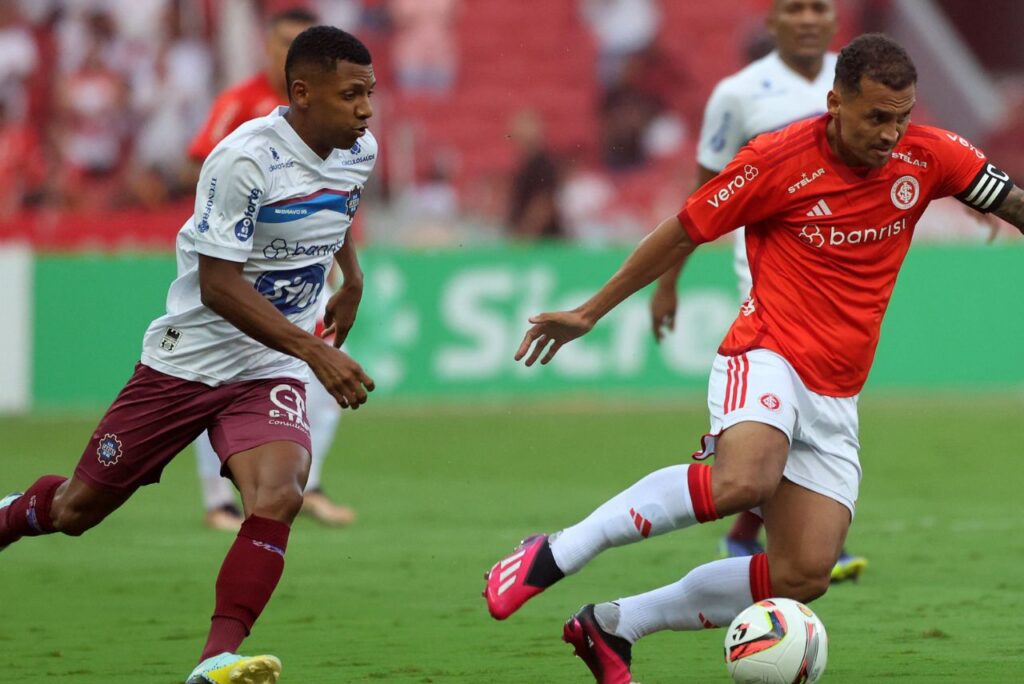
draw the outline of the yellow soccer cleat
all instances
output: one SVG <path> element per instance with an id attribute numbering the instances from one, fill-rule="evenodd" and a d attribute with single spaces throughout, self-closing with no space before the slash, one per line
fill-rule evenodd
<path id="1" fill-rule="evenodd" d="M 859 556 L 849 554 L 844 549 L 839 558 L 831 573 L 831 582 L 842 582 L 848 580 L 857 580 L 867 567 L 868 562 L 866 558 Z"/>
<path id="2" fill-rule="evenodd" d="M 272 655 L 264 655 L 248 657 L 230 653 L 223 654 L 206 659 L 195 668 L 184 684 L 277 684 L 282 668 L 280 660 Z"/>

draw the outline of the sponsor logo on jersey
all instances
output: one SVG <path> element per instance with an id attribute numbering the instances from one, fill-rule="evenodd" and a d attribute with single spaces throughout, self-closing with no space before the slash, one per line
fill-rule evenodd
<path id="1" fill-rule="evenodd" d="M 199 222 L 196 227 L 199 233 L 206 233 L 209 229 L 208 219 L 212 211 L 217 183 L 217 177 L 211 179 L 206 202 Z"/>
<path id="2" fill-rule="evenodd" d="M 269 409 L 268 415 L 270 425 L 281 425 L 298 428 L 306 432 L 310 431 L 306 416 L 306 410 L 304 398 L 294 387 L 288 384 L 278 384 L 270 392 L 269 398 L 276 408 Z"/>
<path id="3" fill-rule="evenodd" d="M 908 210 L 916 205 L 920 196 L 920 186 L 918 181 L 914 176 L 904 175 L 897 179 L 893 185 L 890 194 L 893 204 L 899 209 L 904 210 Z"/>
<path id="4" fill-rule="evenodd" d="M 358 157 L 355 157 L 351 159 L 342 159 L 340 162 L 342 166 L 352 166 L 371 161 L 376 158 L 376 154 L 369 154 Z"/>
<path id="5" fill-rule="evenodd" d="M 731 198 L 741 189 L 746 185 L 754 181 L 759 176 L 759 171 L 757 167 L 748 164 L 744 166 L 743 170 L 731 179 L 714 194 L 707 202 L 716 209 Z"/>
<path id="6" fill-rule="evenodd" d="M 361 147 L 357 140 L 349 150 L 351 154 L 358 155 L 361 151 Z"/>
<path id="7" fill-rule="evenodd" d="M 780 410 L 782 406 L 781 400 L 775 395 L 771 393 L 766 393 L 760 396 L 759 403 L 770 411 L 776 412 Z"/>
<path id="8" fill-rule="evenodd" d="M 805 187 L 826 173 L 824 168 L 819 168 L 809 175 L 805 172 L 800 176 L 802 178 L 788 188 L 788 193 L 793 194 L 804 187 Z"/>
<path id="9" fill-rule="evenodd" d="M 908 153 L 898 152 L 895 151 L 891 153 L 891 158 L 920 168 L 928 168 L 928 164 L 926 161 L 915 159 Z"/>
<path id="10" fill-rule="evenodd" d="M 345 239 L 339 237 L 335 242 L 315 244 L 306 244 L 297 240 L 294 245 L 290 245 L 284 238 L 276 238 L 263 248 L 263 254 L 267 259 L 276 260 L 282 259 L 292 256 L 315 256 L 320 257 L 331 256 L 341 249 Z"/>
<path id="11" fill-rule="evenodd" d="M 105 467 L 116 465 L 123 454 L 121 440 L 114 434 L 106 433 L 100 441 L 97 450 L 98 461 Z"/>
<path id="12" fill-rule="evenodd" d="M 164 350 L 170 352 L 174 351 L 181 337 L 181 332 L 174 328 L 167 328 L 159 346 Z"/>
<path id="13" fill-rule="evenodd" d="M 296 313 L 304 310 L 316 303 L 324 285 L 325 267 L 321 264 L 314 264 L 303 268 L 288 270 L 265 272 L 258 277 L 254 284 L 255 289 L 285 315 Z"/>
<path id="14" fill-rule="evenodd" d="M 950 140 L 958 143 L 962 146 L 971 150 L 980 159 L 984 159 L 985 155 L 968 141 L 956 134 L 947 132 L 946 135 Z"/>
<path id="15" fill-rule="evenodd" d="M 822 248 L 825 243 L 825 239 L 818 225 L 804 225 L 799 234 L 800 239 L 812 246 L 818 248 Z"/>
<path id="16" fill-rule="evenodd" d="M 245 242 L 254 235 L 255 218 L 259 208 L 259 200 L 263 194 L 262 189 L 255 188 L 250 191 L 248 198 L 248 202 L 243 217 L 235 226 L 234 232 L 236 236 L 240 241 Z"/>
<path id="17" fill-rule="evenodd" d="M 834 247 L 863 244 L 880 241 L 898 235 L 908 228 L 908 221 L 904 216 L 882 227 L 872 227 L 846 231 L 840 230 L 835 226 L 829 226 L 826 231 L 816 224 L 804 225 L 798 235 L 801 240 L 814 247 L 821 248 L 827 244 Z"/>
<path id="18" fill-rule="evenodd" d="M 827 203 L 824 199 L 820 199 L 806 214 L 806 216 L 810 217 L 831 216 L 833 213 Z"/>
<path id="19" fill-rule="evenodd" d="M 280 160 L 280 156 L 276 149 L 272 146 L 270 146 L 269 149 L 271 153 L 272 157 L 272 158 L 275 162 Z"/>

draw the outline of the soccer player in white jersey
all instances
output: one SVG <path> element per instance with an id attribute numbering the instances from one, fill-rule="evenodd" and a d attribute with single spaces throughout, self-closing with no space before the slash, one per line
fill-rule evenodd
<path id="1" fill-rule="evenodd" d="M 169 288 L 166 314 L 152 322 L 144 336 L 141 362 L 94 432 L 71 479 L 44 475 L 23 493 L 0 499 L 0 549 L 24 537 L 55 533 L 80 536 L 123 504 L 139 487 L 159 481 L 163 467 L 207 428 L 222 464 L 241 493 L 246 519 L 217 577 L 215 606 L 207 643 L 186 684 L 269 684 L 278 680 L 282 664 L 273 656 L 240 657 L 236 652 L 268 602 L 282 575 L 291 522 L 299 511 L 310 462 L 310 436 L 305 404 L 305 384 L 310 369 L 341 406 L 355 409 L 366 401 L 374 383 L 355 360 L 314 334 L 319 298 L 332 262 L 337 262 L 346 281 L 327 304 L 325 336 L 337 333 L 336 345 L 352 325 L 361 296 L 363 278 L 352 243 L 345 238 L 377 155 L 377 143 L 367 129 L 375 80 L 370 54 L 360 40 L 334 27 L 316 26 L 297 36 L 285 61 L 290 105 L 243 125 L 219 143 L 202 167 L 193 216 L 183 225 L 176 242 L 178 276 Z"/>
<path id="2" fill-rule="evenodd" d="M 834 0 L 774 0 L 766 24 L 775 42 L 776 50 L 719 82 L 706 105 L 697 153 L 697 187 L 702 186 L 721 171 L 748 141 L 763 133 L 778 130 L 798 120 L 823 114 L 835 71 L 836 54 L 827 50 L 837 28 Z M 677 283 L 682 267 L 680 263 L 658 279 L 651 303 L 652 326 L 659 343 L 667 330 L 673 329 L 677 303 Z M 722 555 L 736 557 L 753 555 L 763 550 L 758 540 L 762 525 L 761 518 L 751 511 L 739 514 L 721 544 Z M 744 229 L 734 232 L 734 264 L 741 302 L 747 298 L 752 285 L 746 250 Z M 844 550 L 833 570 L 833 581 L 854 579 L 866 568 L 866 560 Z"/>

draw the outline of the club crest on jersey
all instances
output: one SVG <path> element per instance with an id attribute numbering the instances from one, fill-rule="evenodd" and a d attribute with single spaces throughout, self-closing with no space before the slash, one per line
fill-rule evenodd
<path id="1" fill-rule="evenodd" d="M 97 450 L 97 456 L 99 461 L 103 466 L 108 467 L 116 465 L 123 454 L 121 440 L 114 434 L 106 433 L 100 441 Z"/>
<path id="2" fill-rule="evenodd" d="M 360 201 L 362 188 L 358 186 L 351 190 L 345 204 L 346 210 L 346 215 L 353 218 L 358 208 Z"/>
<path id="3" fill-rule="evenodd" d="M 892 187 L 890 195 L 893 203 L 898 209 L 905 210 L 909 210 L 917 204 L 920 194 L 920 188 L 918 180 L 914 176 L 906 175 L 897 179 Z"/>
<path id="4" fill-rule="evenodd" d="M 781 409 L 782 403 L 780 399 L 775 395 L 771 393 L 764 393 L 759 400 L 761 405 L 771 411 L 776 412 Z"/>

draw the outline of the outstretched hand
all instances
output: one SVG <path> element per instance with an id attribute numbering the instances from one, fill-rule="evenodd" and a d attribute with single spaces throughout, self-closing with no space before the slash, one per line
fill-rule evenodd
<path id="1" fill-rule="evenodd" d="M 540 357 L 542 365 L 551 361 L 557 352 L 564 344 L 585 334 L 593 327 L 593 322 L 577 311 L 565 311 L 561 312 L 544 313 L 531 317 L 528 321 L 533 324 L 527 332 L 514 357 L 517 362 L 526 357 L 525 366 L 532 366 Z"/>

